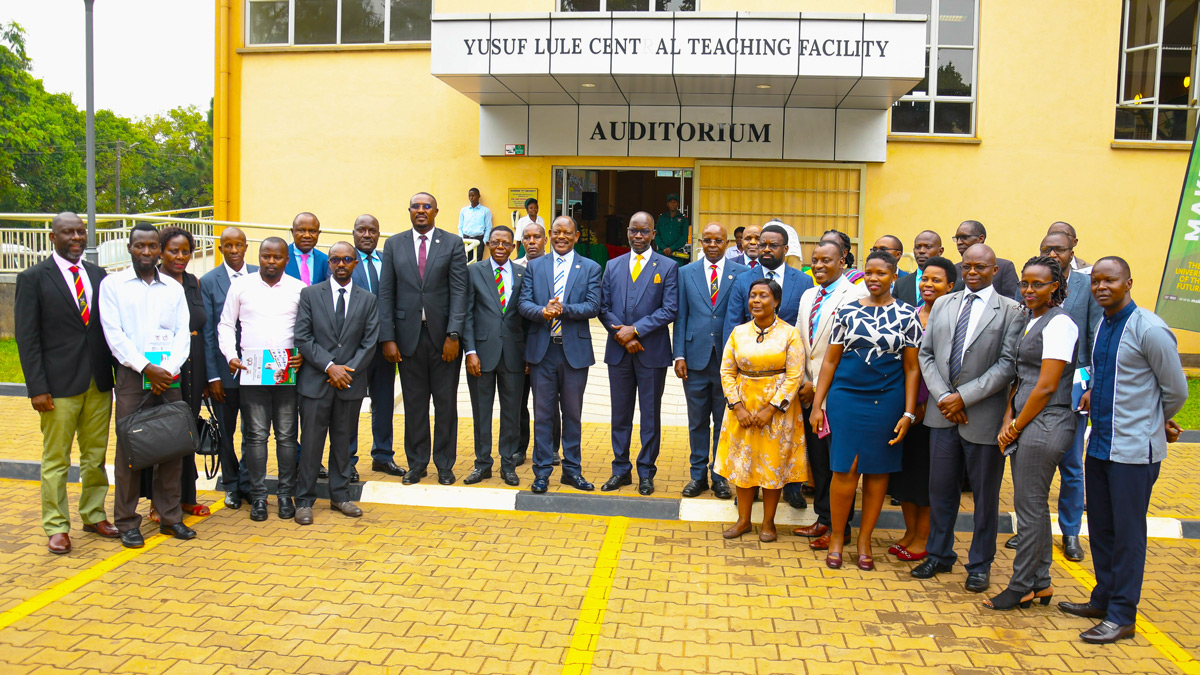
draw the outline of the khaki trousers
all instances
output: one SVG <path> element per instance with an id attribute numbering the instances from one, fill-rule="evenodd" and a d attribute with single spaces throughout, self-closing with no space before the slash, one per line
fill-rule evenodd
<path id="1" fill-rule="evenodd" d="M 106 451 L 112 407 L 112 393 L 98 391 L 93 379 L 86 392 L 75 396 L 53 399 L 54 410 L 40 414 L 40 425 L 43 438 L 43 449 L 41 467 L 41 499 L 43 528 L 47 535 L 66 533 L 70 530 L 69 508 L 66 488 L 73 439 L 79 444 L 81 492 L 77 509 L 84 524 L 94 524 L 106 520 L 104 502 L 109 486 L 105 467 Z"/>

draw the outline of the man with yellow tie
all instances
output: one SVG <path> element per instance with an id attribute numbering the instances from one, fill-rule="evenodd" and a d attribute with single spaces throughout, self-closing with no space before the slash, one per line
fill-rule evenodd
<path id="1" fill-rule="evenodd" d="M 654 218 L 645 211 L 632 215 L 627 231 L 631 252 L 610 261 L 605 271 L 601 285 L 600 319 L 611 338 L 606 344 L 604 361 L 609 367 L 613 450 L 612 475 L 600 488 L 604 491 L 612 491 L 632 483 L 630 449 L 635 398 L 639 402 L 641 446 L 637 459 L 639 483 L 638 492 L 645 496 L 653 493 L 657 459 L 661 441 L 661 405 L 667 369 L 673 362 L 668 325 L 676 319 L 678 300 L 678 267 L 667 257 L 651 250 L 655 235 Z"/>

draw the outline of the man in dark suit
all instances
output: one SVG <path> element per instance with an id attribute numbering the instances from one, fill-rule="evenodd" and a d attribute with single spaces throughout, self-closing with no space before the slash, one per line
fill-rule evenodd
<path id="1" fill-rule="evenodd" d="M 589 367 L 595 363 L 588 320 L 599 315 L 601 270 L 598 264 L 575 253 L 573 248 L 579 237 L 576 223 L 568 216 L 561 216 L 552 222 L 550 236 L 553 253 L 531 261 L 521 292 L 519 312 L 532 323 L 527 336 L 525 358 L 531 368 L 535 409 L 534 493 L 546 493 L 552 468 L 551 427 L 555 408 L 561 412 L 562 482 L 585 491 L 595 489 L 581 474 L 581 414 Z"/>
<path id="2" fill-rule="evenodd" d="M 918 267 L 916 271 L 898 279 L 894 286 L 894 296 L 899 300 L 915 307 L 919 307 L 924 304 L 919 293 L 919 284 L 927 262 L 930 258 L 942 255 L 944 249 L 940 235 L 930 230 L 925 230 L 918 234 L 914 240 L 913 255 Z"/>
<path id="3" fill-rule="evenodd" d="M 992 286 L 999 295 L 1020 302 L 1019 280 L 1014 264 L 1006 259 L 996 258 L 997 272 Z M 987 236 L 986 228 L 977 220 L 966 220 L 961 223 L 953 238 L 960 255 L 964 255 L 967 249 L 977 244 L 984 244 Z M 958 272 L 958 280 L 953 290 L 960 291 L 966 289 L 961 261 L 955 265 Z"/>
<path id="4" fill-rule="evenodd" d="M 751 320 L 747 303 L 748 290 L 751 282 L 760 278 L 771 278 L 782 286 L 782 301 L 777 311 L 780 319 L 793 326 L 797 325 L 800 300 L 806 290 L 815 286 L 812 277 L 783 263 L 788 251 L 786 230 L 777 225 L 767 225 L 763 229 L 758 241 L 759 265 L 740 274 L 736 279 L 732 290 L 723 329 L 723 341 L 727 342 L 734 328 Z"/>
<path id="5" fill-rule="evenodd" d="M 107 273 L 101 268 L 82 259 L 88 229 L 75 213 L 63 212 L 51 221 L 52 256 L 17 275 L 15 302 L 15 338 L 32 408 L 40 414 L 43 439 L 41 470 L 42 525 L 48 538 L 48 550 L 58 555 L 70 552 L 70 522 L 66 488 L 72 440 L 78 440 L 81 490 L 78 507 L 84 530 L 115 538 L 120 533 L 108 520 L 103 507 L 108 488 L 105 460 L 114 385 L 113 362 L 97 312 L 100 283 Z"/>
<path id="6" fill-rule="evenodd" d="M 678 304 L 678 265 L 666 265 L 676 260 L 651 250 L 656 231 L 653 217 L 648 212 L 637 212 L 631 217 L 627 230 L 631 251 L 610 261 L 604 272 L 601 287 L 600 321 L 611 337 L 606 344 L 604 359 L 609 371 L 611 408 L 612 476 L 600 487 L 604 491 L 612 491 L 632 483 L 630 451 L 635 399 L 640 407 L 641 448 L 637 458 L 638 492 L 645 497 L 653 493 L 657 458 L 661 444 L 661 401 L 665 386 L 666 370 L 673 360 L 668 325 L 675 320 Z"/>
<path id="7" fill-rule="evenodd" d="M 377 351 L 368 369 L 367 392 L 371 398 L 371 416 L 372 444 L 370 452 L 372 460 L 372 470 L 395 476 L 403 476 L 407 471 L 394 463 L 393 436 L 393 426 L 396 365 L 385 358 L 381 349 Z M 377 219 L 369 214 L 364 214 L 355 219 L 353 230 L 353 239 L 358 258 L 352 277 L 355 285 L 379 296 L 382 265 L 382 256 L 377 249 L 380 235 L 380 227 Z M 350 441 L 351 482 L 357 482 L 359 478 L 357 470 L 357 436 Z"/>
<path id="8" fill-rule="evenodd" d="M 307 286 L 323 281 L 329 277 L 329 269 L 327 255 L 316 248 L 320 233 L 320 223 L 316 216 L 309 212 L 302 212 L 294 218 L 291 230 L 293 241 L 289 246 L 289 260 L 284 273 L 301 281 Z"/>
<path id="9" fill-rule="evenodd" d="M 231 281 L 243 275 L 257 272 L 257 266 L 245 264 L 247 245 L 245 234 L 237 227 L 228 227 L 221 233 L 219 244 L 224 263 L 206 273 L 200 280 L 202 302 L 208 318 L 204 327 L 204 338 L 207 374 L 212 399 L 222 434 L 220 461 L 222 486 L 226 492 L 225 506 L 237 510 L 250 495 L 250 486 L 248 474 L 234 446 L 233 440 L 237 425 L 240 406 L 240 390 L 238 374 L 231 374 L 219 347 L 217 329 Z"/>
<path id="10" fill-rule="evenodd" d="M 759 239 L 762 229 L 759 225 L 752 225 L 744 228 L 740 242 L 740 246 L 742 250 L 742 254 L 733 258 L 733 262 L 751 269 L 758 267 L 759 247 Z"/>
<path id="11" fill-rule="evenodd" d="M 389 362 L 398 363 L 405 415 L 405 450 L 409 466 L 403 484 L 417 484 L 426 474 L 431 457 L 436 467 L 440 484 L 449 485 L 455 482 L 453 468 L 456 456 L 457 412 L 456 400 L 461 358 L 459 340 L 464 327 L 467 301 L 467 264 L 462 240 L 458 235 L 436 228 L 437 204 L 433 195 L 422 192 L 411 197 L 409 211 L 412 229 L 390 237 L 385 244 L 379 299 L 381 316 L 380 339 L 384 355 Z M 431 397 L 436 411 L 432 450 L 430 444 L 429 405 Z"/>
<path id="12" fill-rule="evenodd" d="M 518 450 L 520 409 L 525 370 L 524 351 L 527 322 L 515 307 L 524 280 L 525 268 L 512 263 L 509 258 L 515 247 L 514 233 L 510 228 L 501 225 L 493 227 L 487 238 L 489 258 L 468 268 L 468 300 L 463 340 L 474 423 L 475 466 L 463 483 L 474 484 L 491 477 L 492 457 L 492 410 L 498 390 L 500 399 L 500 430 L 499 449 L 501 478 L 510 486 L 519 485 L 515 461 Z"/>
<path id="13" fill-rule="evenodd" d="M 295 326 L 295 345 L 305 359 L 295 378 L 302 423 L 308 427 L 304 433 L 296 494 L 295 522 L 301 525 L 312 525 L 318 475 L 327 435 L 329 439 L 329 493 L 331 508 L 351 517 L 360 517 L 363 511 L 350 500 L 348 489 L 351 471 L 349 441 L 358 435 L 358 419 L 370 374 L 369 367 L 376 352 L 379 322 L 375 296 L 351 281 L 358 259 L 357 250 L 347 242 L 339 242 L 330 247 L 328 259 L 331 269 L 331 278 L 301 290 Z"/>
<path id="14" fill-rule="evenodd" d="M 993 250 L 980 243 L 964 251 L 962 267 L 966 276 L 966 291 L 948 293 L 934 305 L 919 352 L 922 373 L 930 395 L 924 423 L 931 429 L 930 466 L 930 533 L 927 544 L 928 558 L 910 572 L 916 578 L 927 579 L 951 570 L 956 559 L 954 528 L 959 512 L 963 472 L 969 476 L 974 498 L 974 529 L 968 560 L 966 590 L 979 593 L 990 585 L 990 568 L 995 556 L 1000 491 L 1004 461 L 997 442 L 1008 400 L 1009 387 L 1015 376 L 1016 352 L 1024 324 L 1020 306 L 991 287 L 998 268 Z"/>
<path id="15" fill-rule="evenodd" d="M 677 316 L 674 331 L 674 368 L 676 376 L 682 380 L 688 411 L 690 458 L 690 481 L 681 492 L 684 497 L 697 497 L 709 488 L 710 482 L 715 496 L 722 499 L 732 498 L 732 492 L 726 479 L 714 472 L 715 458 L 726 402 L 720 378 L 720 369 L 724 347 L 722 332 L 731 290 L 736 277 L 747 268 L 725 258 L 727 232 L 722 224 L 714 222 L 707 225 L 700 236 L 704 257 L 681 268 L 679 272 L 679 295 Z"/>

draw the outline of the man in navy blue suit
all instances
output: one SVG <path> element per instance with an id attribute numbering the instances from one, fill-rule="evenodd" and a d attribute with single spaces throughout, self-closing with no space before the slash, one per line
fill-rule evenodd
<path id="1" fill-rule="evenodd" d="M 630 219 L 627 231 L 631 252 L 611 260 L 605 270 L 601 286 L 600 321 L 611 337 L 606 344 L 604 361 L 608 365 L 611 403 L 612 475 L 600 488 L 604 491 L 612 491 L 632 483 L 630 452 L 635 398 L 640 406 L 641 448 L 637 458 L 638 492 L 645 496 L 653 493 L 657 458 L 661 443 L 661 405 L 667 369 L 672 359 L 668 325 L 675 320 L 678 302 L 678 267 L 672 259 L 651 250 L 656 232 L 654 218 L 648 212 L 637 212 Z"/>
<path id="2" fill-rule="evenodd" d="M 302 212 L 294 218 L 291 230 L 293 242 L 289 247 L 289 258 L 285 271 L 287 275 L 300 280 L 307 286 L 321 282 L 329 277 L 328 255 L 316 248 L 320 233 L 320 223 L 316 216 L 309 212 Z"/>
<path id="3" fill-rule="evenodd" d="M 696 497 L 708 489 L 710 472 L 713 492 L 718 498 L 729 499 L 733 495 L 727 480 L 712 470 L 726 403 L 720 379 L 720 367 L 724 348 L 723 329 L 730 293 L 737 276 L 749 268 L 725 258 L 727 235 L 725 227 L 715 221 L 703 229 L 701 242 L 704 258 L 680 268 L 678 310 L 674 333 L 674 372 L 682 381 L 688 409 L 691 479 L 682 492 L 683 497 Z"/>
<path id="4" fill-rule="evenodd" d="M 744 228 L 740 241 L 741 254 L 732 258 L 733 262 L 751 269 L 753 269 L 759 266 L 758 258 L 759 254 L 759 239 L 762 229 L 759 225 L 751 225 Z"/>
<path id="5" fill-rule="evenodd" d="M 739 275 L 731 291 L 723 331 L 723 340 L 727 341 L 734 327 L 750 321 L 747 299 L 750 282 L 760 278 L 770 278 L 782 286 L 782 301 L 777 311 L 780 319 L 794 327 L 797 321 L 800 299 L 804 292 L 814 285 L 812 278 L 802 272 L 784 264 L 788 249 L 786 232 L 781 226 L 770 224 L 763 228 L 758 244 L 759 254 L 758 260 L 761 264 Z"/>
<path id="6" fill-rule="evenodd" d="M 534 493 L 546 493 L 554 457 L 551 442 L 552 411 L 557 408 L 561 411 L 562 482 L 585 491 L 595 489 L 581 474 L 581 414 L 589 366 L 595 364 L 588 321 L 599 315 L 601 268 L 596 262 L 575 254 L 573 248 L 579 237 L 575 221 L 568 216 L 560 216 L 551 225 L 550 238 L 553 251 L 530 262 L 520 294 L 519 313 L 531 322 L 526 341 L 525 359 L 530 364 L 535 410 L 534 480 L 531 489 Z"/>
<path id="7" fill-rule="evenodd" d="M 199 282 L 203 305 L 209 318 L 203 329 L 207 372 L 211 396 L 222 434 L 220 456 L 222 486 L 226 492 L 225 505 L 236 510 L 250 495 L 250 485 L 245 466 L 241 464 L 233 443 L 240 406 L 240 391 L 238 374 L 231 374 L 218 345 L 217 328 L 231 281 L 243 275 L 257 273 L 258 266 L 245 264 L 247 242 L 244 233 L 236 227 L 228 227 L 221 234 L 219 244 L 224 263 L 204 275 Z"/>

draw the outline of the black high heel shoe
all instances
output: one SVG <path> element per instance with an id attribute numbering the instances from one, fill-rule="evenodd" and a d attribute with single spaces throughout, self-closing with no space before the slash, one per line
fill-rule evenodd
<path id="1" fill-rule="evenodd" d="M 1009 588 L 1007 588 L 997 595 L 983 603 L 983 606 L 988 609 L 1000 611 L 1005 611 L 1017 608 L 1026 609 L 1030 607 L 1035 593 L 1022 593 Z"/>
<path id="2" fill-rule="evenodd" d="M 1048 586 L 1040 589 L 1034 589 L 1034 600 L 1038 601 L 1043 606 L 1048 606 L 1050 603 L 1054 594 L 1054 590 L 1052 586 Z"/>

